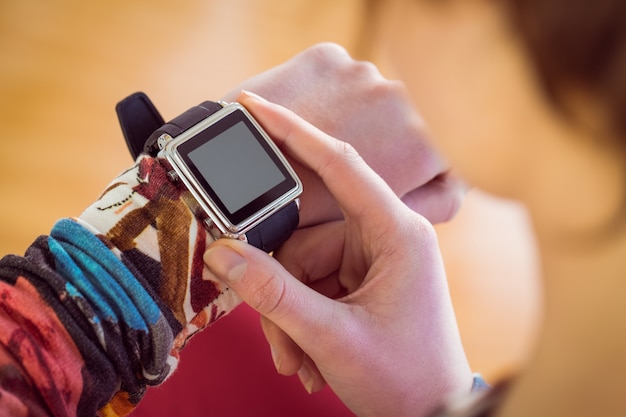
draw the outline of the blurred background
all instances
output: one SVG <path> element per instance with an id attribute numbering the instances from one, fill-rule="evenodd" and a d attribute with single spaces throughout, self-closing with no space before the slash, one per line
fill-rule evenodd
<path id="1" fill-rule="evenodd" d="M 118 173 L 132 164 L 117 123 L 114 108 L 117 101 L 136 90 L 147 91 L 167 119 L 206 99 L 216 99 L 243 80 L 284 61 L 318 41 L 337 41 L 357 58 L 375 61 L 389 78 L 394 76 L 375 40 L 382 1 L 370 0 L 150 0 L 91 2 L 79 0 L 0 0 L 0 199 L 0 254 L 22 253 L 34 238 L 47 232 L 58 218 L 78 215 Z M 540 294 L 537 282 L 537 264 L 531 233 L 522 207 L 471 190 L 457 218 L 437 227 L 462 335 L 473 368 L 492 381 L 515 370 L 529 354 L 540 308 Z M 249 415 L 242 409 L 253 402 L 260 415 L 309 415 L 298 410 L 300 400 L 312 415 L 341 415 L 341 411 L 329 412 L 324 403 L 333 400 L 330 392 L 308 397 L 295 379 L 276 376 L 254 313 L 242 308 L 193 340 L 183 353 L 180 371 L 145 401 L 160 407 L 160 413 L 144 411 L 144 415 L 167 415 L 168 404 L 197 403 L 196 410 L 209 399 L 201 393 L 212 390 L 222 406 L 212 405 L 213 415 Z"/>

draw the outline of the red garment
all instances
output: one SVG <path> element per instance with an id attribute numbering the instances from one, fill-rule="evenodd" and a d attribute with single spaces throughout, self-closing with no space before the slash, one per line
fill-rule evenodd
<path id="1" fill-rule="evenodd" d="M 229 315 L 193 337 L 181 353 L 181 360 L 177 370 L 163 385 L 148 390 L 147 394 L 131 416 L 138 417 L 181 416 L 187 417 L 214 416 L 225 417 L 266 416 L 331 417 L 354 416 L 328 387 L 321 392 L 309 395 L 304 389 L 296 376 L 287 377 L 277 374 L 271 359 L 269 348 L 262 332 L 258 314 L 246 305 L 242 305 Z"/>

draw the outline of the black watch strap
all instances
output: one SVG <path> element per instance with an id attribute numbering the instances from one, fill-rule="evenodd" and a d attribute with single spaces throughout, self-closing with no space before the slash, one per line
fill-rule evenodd
<path id="1" fill-rule="evenodd" d="M 144 150 L 144 145 L 153 132 L 165 124 L 164 120 L 150 99 L 143 92 L 137 92 L 120 101 L 116 106 L 116 111 L 123 135 L 131 155 L 134 161 Z"/>
<path id="2" fill-rule="evenodd" d="M 292 202 L 284 207 L 267 219 L 246 233 L 246 238 L 250 244 L 268 253 L 275 251 L 289 238 L 298 225 L 299 221 L 299 209 L 297 200 Z"/>
<path id="3" fill-rule="evenodd" d="M 206 101 L 190 109 L 166 123 L 150 99 L 142 92 L 137 92 L 125 98 L 116 105 L 116 111 L 127 145 L 132 156 L 135 160 L 142 152 L 154 157 L 158 154 L 157 140 L 163 134 L 168 134 L 173 138 L 224 107 L 220 104 L 212 101 Z"/>
<path id="4" fill-rule="evenodd" d="M 131 156 L 135 159 L 142 153 L 146 153 L 155 158 L 158 153 L 157 139 L 163 134 L 168 134 L 172 137 L 176 137 L 181 133 L 217 111 L 223 108 L 221 104 L 211 101 L 206 101 L 190 109 L 166 123 L 152 102 L 144 92 L 137 92 L 125 98 L 116 105 L 116 111 L 121 128 Z M 297 227 L 299 222 L 299 209 L 297 201 L 293 201 L 274 214 L 269 218 L 246 233 L 246 238 L 250 244 L 269 253 L 279 248 L 289 237 Z"/>
<path id="5" fill-rule="evenodd" d="M 159 137 L 164 134 L 167 134 L 173 138 L 224 107 L 216 102 L 206 101 L 194 107 L 193 107 L 161 126 L 152 133 L 145 142 L 144 148 L 144 152 L 154 157 L 158 154 L 159 150 L 157 143 Z"/>

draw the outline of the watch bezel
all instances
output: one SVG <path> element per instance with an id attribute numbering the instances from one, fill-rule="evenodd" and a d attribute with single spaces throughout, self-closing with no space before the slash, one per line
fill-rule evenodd
<path id="1" fill-rule="evenodd" d="M 240 103 L 231 103 L 173 138 L 161 142 L 159 156 L 167 159 L 177 175 L 194 197 L 199 206 L 207 220 L 219 230 L 220 234 L 232 237 L 240 237 L 279 210 L 298 198 L 302 191 L 302 183 L 286 158 L 263 129 Z M 189 157 L 189 147 L 194 148 L 194 137 L 201 144 L 206 143 L 208 139 L 198 137 L 201 133 L 212 129 L 218 132 L 222 132 L 235 125 L 232 120 L 244 122 L 279 169 L 286 177 L 280 186 L 272 188 L 273 192 L 266 192 L 234 213 L 230 213 L 212 189 L 205 177 L 201 175 Z M 216 137 L 212 133 L 209 137 Z"/>

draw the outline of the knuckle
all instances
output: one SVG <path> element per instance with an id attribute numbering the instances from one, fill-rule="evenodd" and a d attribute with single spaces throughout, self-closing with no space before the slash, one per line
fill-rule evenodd
<path id="1" fill-rule="evenodd" d="M 355 61 L 353 70 L 356 74 L 365 78 L 379 79 L 383 78 L 377 66 L 373 63 L 369 61 Z"/>
<path id="2" fill-rule="evenodd" d="M 404 114 L 406 111 L 408 96 L 405 85 L 401 82 L 396 80 L 390 80 L 386 79 L 381 76 L 377 81 L 378 82 L 371 83 L 370 93 L 372 100 L 379 105 L 391 106 Z"/>
<path id="3" fill-rule="evenodd" d="M 360 156 L 359 155 L 356 149 L 351 143 L 342 141 L 338 141 L 338 152 L 342 158 L 351 159 L 357 158 Z"/>
<path id="4" fill-rule="evenodd" d="M 333 148 L 329 156 L 319 168 L 318 173 L 321 177 L 327 177 L 332 176 L 332 172 L 336 169 L 349 164 L 353 164 L 361 159 L 355 147 L 350 143 L 338 140 L 335 140 Z"/>
<path id="5" fill-rule="evenodd" d="M 255 286 L 249 302 L 250 306 L 259 312 L 264 315 L 270 315 L 280 309 L 286 290 L 284 282 L 275 272 L 265 272 L 261 274 L 256 274 L 252 279 L 258 283 Z"/>
<path id="6" fill-rule="evenodd" d="M 312 57 L 318 62 L 322 64 L 334 64 L 341 62 L 352 60 L 349 54 L 345 48 L 337 43 L 329 42 L 324 42 L 315 45 L 308 50 Z"/>
<path id="7" fill-rule="evenodd" d="M 365 164 L 362 158 L 359 153 L 353 145 L 347 142 L 340 142 L 340 149 L 339 154 L 341 161 L 347 165 L 351 166 L 353 168 L 358 167 Z"/>

